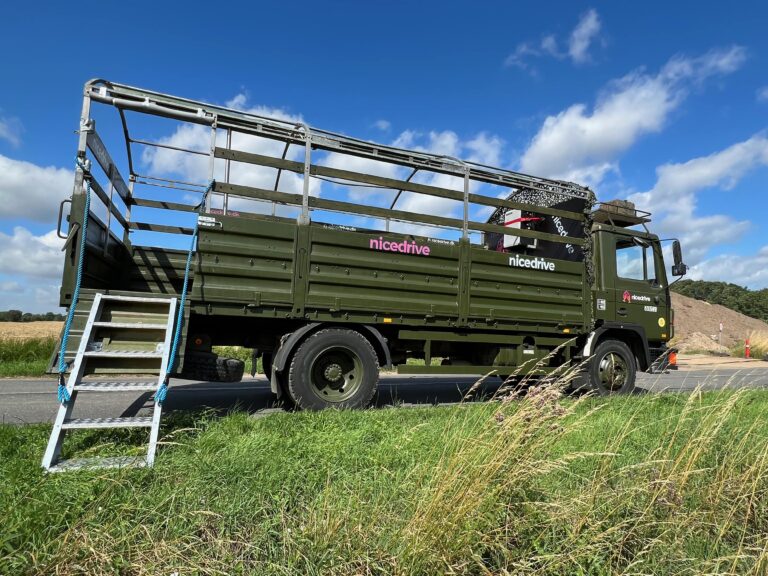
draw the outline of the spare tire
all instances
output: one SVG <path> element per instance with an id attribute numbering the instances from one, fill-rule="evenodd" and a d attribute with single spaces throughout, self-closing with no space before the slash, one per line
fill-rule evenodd
<path id="1" fill-rule="evenodd" d="M 220 357 L 213 352 L 195 351 L 188 350 L 185 355 L 184 364 L 181 377 L 187 379 L 217 382 L 237 382 L 241 381 L 244 373 L 245 363 L 237 359 Z"/>

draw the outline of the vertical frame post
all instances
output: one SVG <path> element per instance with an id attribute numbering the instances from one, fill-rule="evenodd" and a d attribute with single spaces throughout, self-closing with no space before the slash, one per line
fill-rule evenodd
<path id="1" fill-rule="evenodd" d="M 298 224 L 309 224 L 310 220 L 309 215 L 309 208 L 308 204 L 310 179 L 311 157 L 311 132 L 309 126 L 305 124 L 300 124 L 304 131 L 305 143 L 304 168 L 303 173 L 303 189 L 301 213 L 298 220 Z"/>
<path id="2" fill-rule="evenodd" d="M 463 214 L 462 233 L 462 237 L 464 240 L 468 240 L 468 228 L 469 206 L 469 184 L 470 180 L 469 176 L 470 170 L 468 166 L 464 165 L 464 178 L 463 201 Z"/>
<path id="3" fill-rule="evenodd" d="M 215 166 L 215 154 L 217 130 L 217 116 L 214 115 L 211 125 L 211 140 L 209 158 L 209 182 L 213 181 Z M 204 210 L 206 213 L 210 212 L 211 198 L 212 194 L 209 193 L 206 197 L 205 202 Z"/>
<path id="4" fill-rule="evenodd" d="M 111 236 L 110 233 L 112 214 L 114 187 L 112 180 L 115 168 L 114 165 L 110 165 L 109 173 L 107 175 L 109 182 L 109 196 L 108 194 L 109 202 L 107 207 L 105 240 L 102 252 L 103 256 L 107 256 L 108 252 L 108 248 Z"/>
<path id="5" fill-rule="evenodd" d="M 129 225 L 131 221 L 131 208 L 133 204 L 133 199 L 135 182 L 136 178 L 134 174 L 129 175 L 129 190 L 131 202 L 126 203 L 126 208 L 125 219 L 127 224 Z M 123 239 L 123 243 L 127 246 L 130 240 L 130 227 L 126 226 L 124 230 Z"/>
<path id="6" fill-rule="evenodd" d="M 226 183 L 230 183 L 231 160 L 228 157 L 225 162 L 225 173 L 224 177 Z M 231 150 L 232 146 L 232 129 L 227 127 L 227 132 L 226 145 L 228 150 Z M 224 215 L 228 215 L 228 200 L 229 194 L 224 192 L 223 199 L 223 211 Z"/>

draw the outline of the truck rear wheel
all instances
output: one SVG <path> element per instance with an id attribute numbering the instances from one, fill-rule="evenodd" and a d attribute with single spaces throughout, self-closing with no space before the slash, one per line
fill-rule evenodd
<path id="1" fill-rule="evenodd" d="M 379 368 L 377 355 L 368 340 L 356 331 L 342 329 L 331 328 L 318 331 L 303 342 L 292 357 L 288 377 L 288 392 L 298 407 L 305 409 L 318 410 L 332 407 L 341 408 L 363 408 L 369 404 L 375 392 L 379 377 Z"/>
<path id="2" fill-rule="evenodd" d="M 589 365 L 589 375 L 592 386 L 600 395 L 621 394 L 629 394 L 634 390 L 636 373 L 635 359 L 628 346 L 623 342 L 616 340 L 605 340 L 598 345 Z"/>

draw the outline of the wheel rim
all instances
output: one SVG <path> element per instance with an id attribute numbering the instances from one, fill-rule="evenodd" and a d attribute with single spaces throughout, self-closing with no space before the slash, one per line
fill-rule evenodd
<path id="1" fill-rule="evenodd" d="M 310 368 L 311 390 L 320 398 L 326 402 L 336 403 L 345 401 L 354 396 L 361 387 L 363 378 L 363 361 L 352 349 L 342 346 L 333 346 L 323 350 L 315 357 Z"/>
<path id="2" fill-rule="evenodd" d="M 598 374 L 601 386 L 609 390 L 614 391 L 623 387 L 627 381 L 628 373 L 628 369 L 627 364 L 623 357 L 617 353 L 609 352 L 601 359 L 598 369 Z"/>

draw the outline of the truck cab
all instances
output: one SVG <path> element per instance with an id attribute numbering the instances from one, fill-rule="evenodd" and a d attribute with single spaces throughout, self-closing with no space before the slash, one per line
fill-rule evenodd
<path id="1" fill-rule="evenodd" d="M 666 366 L 667 344 L 674 335 L 674 316 L 671 304 L 669 285 L 661 241 L 658 236 L 649 232 L 646 225 L 650 220 L 650 214 L 638 211 L 629 201 L 611 201 L 600 205 L 593 213 L 592 236 L 593 240 L 594 292 L 593 302 L 596 335 L 621 335 L 621 340 L 627 344 L 635 358 L 637 368 L 645 372 Z M 679 242 L 675 241 L 673 249 L 675 260 L 672 273 L 682 275 L 686 268 L 681 259 Z"/>

